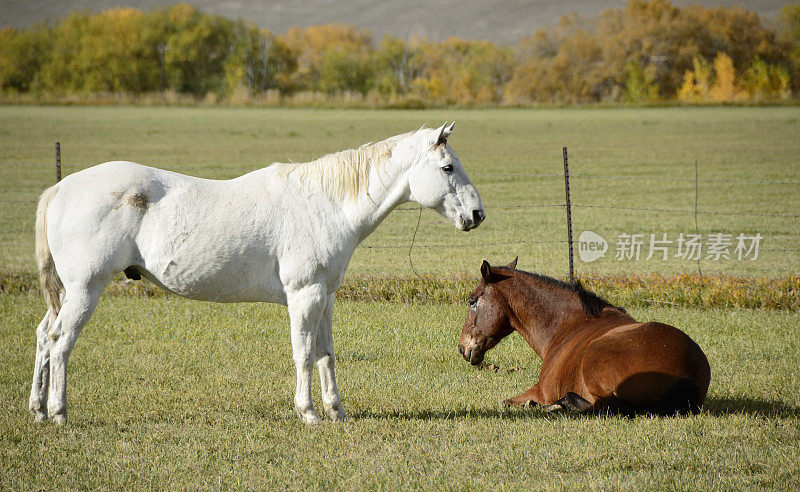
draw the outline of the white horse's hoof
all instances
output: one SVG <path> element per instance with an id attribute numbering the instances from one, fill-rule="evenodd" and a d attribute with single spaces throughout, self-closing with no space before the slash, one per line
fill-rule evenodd
<path id="1" fill-rule="evenodd" d="M 319 416 L 315 415 L 311 416 L 302 416 L 300 417 L 303 423 L 307 425 L 321 425 L 323 421 L 322 420 Z"/>
<path id="2" fill-rule="evenodd" d="M 326 409 L 326 413 L 331 421 L 338 422 L 344 422 L 349 420 L 349 416 L 344 410 L 340 408 L 336 409 L 330 408 L 331 409 Z"/>
<path id="3" fill-rule="evenodd" d="M 52 419 L 53 423 L 57 425 L 64 425 L 67 421 L 67 416 L 64 414 L 57 414 L 52 417 Z"/>
<path id="4" fill-rule="evenodd" d="M 322 419 L 319 416 L 313 409 L 309 411 L 301 412 L 299 411 L 297 412 L 300 419 L 303 423 L 310 425 L 317 425 L 322 423 Z"/>
<path id="5" fill-rule="evenodd" d="M 44 406 L 39 405 L 37 401 L 31 400 L 29 403 L 29 411 L 34 418 L 34 422 L 42 422 L 47 420 L 48 416 L 47 411 L 43 410 Z"/>

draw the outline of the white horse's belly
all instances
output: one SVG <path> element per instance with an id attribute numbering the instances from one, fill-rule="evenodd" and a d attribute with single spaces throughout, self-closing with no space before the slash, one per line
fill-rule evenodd
<path id="1" fill-rule="evenodd" d="M 144 262 L 145 276 L 169 291 L 188 298 L 220 302 L 268 302 L 287 304 L 287 292 L 312 283 L 324 283 L 329 292 L 334 292 L 341 283 L 350 255 L 343 254 L 320 262 L 309 256 L 302 256 L 282 261 L 271 255 L 247 255 L 247 262 L 240 258 L 232 258 L 222 261 L 210 251 L 206 258 L 195 255 L 191 257 L 179 256 L 166 261 Z"/>
<path id="2" fill-rule="evenodd" d="M 182 296 L 194 299 L 221 302 L 263 302 L 286 303 L 284 288 L 279 277 L 278 261 L 272 247 L 259 242 L 258 236 L 250 237 L 244 233 L 236 239 L 221 237 L 201 228 L 188 233 L 180 242 L 162 243 L 155 247 L 143 240 L 138 246 L 141 256 L 141 267 L 148 272 L 147 277 L 168 290 Z M 144 228 L 141 235 L 148 238 L 151 233 Z"/>
<path id="3" fill-rule="evenodd" d="M 169 291 L 187 298 L 219 302 L 268 302 L 286 304 L 286 297 L 283 286 L 276 275 L 264 269 L 251 269 L 248 273 L 240 268 L 223 267 L 212 269 L 207 268 L 197 269 L 171 261 L 163 272 L 159 273 L 149 269 L 145 266 L 144 276 Z"/>

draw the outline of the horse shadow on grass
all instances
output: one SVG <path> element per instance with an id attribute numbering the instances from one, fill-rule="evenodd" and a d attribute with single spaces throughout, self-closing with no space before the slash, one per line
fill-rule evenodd
<path id="1" fill-rule="evenodd" d="M 486 419 L 518 420 L 571 418 L 576 419 L 606 417 L 604 413 L 584 414 L 562 411 L 547 413 L 539 407 L 529 407 L 527 408 L 492 408 L 440 410 L 427 409 L 379 411 L 365 410 L 351 414 L 354 419 L 380 419 L 429 421 L 440 420 L 461 420 L 469 418 Z M 746 397 L 725 397 L 709 396 L 702 407 L 701 414 L 719 417 L 734 415 L 742 415 L 758 418 L 800 418 L 800 408 L 779 400 L 770 400 Z M 659 418 L 684 418 L 680 416 L 664 416 Z"/>
<path id="2" fill-rule="evenodd" d="M 800 417 L 800 408 L 791 405 L 783 401 L 775 399 L 767 399 L 736 396 L 730 397 L 708 396 L 702 408 L 702 413 L 714 416 L 744 415 L 761 418 L 795 418 Z"/>
<path id="3" fill-rule="evenodd" d="M 486 419 L 521 420 L 548 415 L 543 412 L 533 409 L 492 409 L 488 408 L 476 409 L 462 409 L 444 410 L 423 409 L 413 410 L 401 410 L 379 411 L 365 410 L 350 414 L 355 419 L 377 419 L 430 421 L 441 420 L 461 420 L 469 418 Z"/>

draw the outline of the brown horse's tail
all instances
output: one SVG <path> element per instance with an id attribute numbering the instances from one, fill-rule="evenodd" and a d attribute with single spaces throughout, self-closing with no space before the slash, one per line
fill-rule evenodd
<path id="1" fill-rule="evenodd" d="M 60 295 L 63 288 L 63 284 L 56 270 L 54 261 L 49 246 L 47 236 L 47 211 L 52 200 L 58 191 L 58 184 L 44 191 L 39 200 L 36 214 L 35 229 L 36 233 L 35 240 L 36 259 L 38 268 L 41 287 L 53 317 L 58 313 L 61 307 L 61 299 Z"/>

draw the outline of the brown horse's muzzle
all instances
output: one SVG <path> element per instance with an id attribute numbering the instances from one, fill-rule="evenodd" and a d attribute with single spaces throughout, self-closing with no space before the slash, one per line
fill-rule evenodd
<path id="1" fill-rule="evenodd" d="M 465 347 L 461 344 L 459 344 L 458 349 L 464 359 L 474 366 L 476 366 L 482 363 L 485 355 L 485 352 L 472 342 L 469 347 L 465 349 Z"/>

